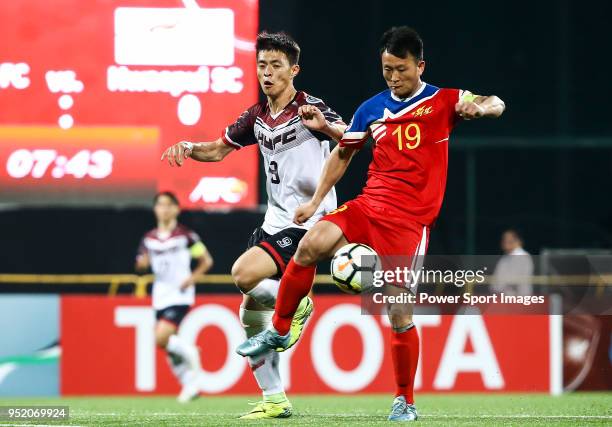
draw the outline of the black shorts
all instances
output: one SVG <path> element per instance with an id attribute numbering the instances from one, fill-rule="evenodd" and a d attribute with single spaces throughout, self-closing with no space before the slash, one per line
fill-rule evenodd
<path id="1" fill-rule="evenodd" d="M 285 270 L 287 264 L 296 251 L 300 240 L 306 234 L 307 230 L 299 228 L 288 228 L 272 235 L 266 233 L 261 227 L 257 227 L 248 242 L 247 249 L 256 246 L 260 247 L 270 255 L 276 264 L 278 271 L 276 275 L 271 278 L 280 279 Z"/>
<path id="2" fill-rule="evenodd" d="M 185 317 L 190 309 L 190 305 L 175 305 L 173 306 L 169 306 L 160 310 L 156 310 L 156 320 L 158 321 L 162 319 L 169 322 L 174 324 L 178 327 Z"/>

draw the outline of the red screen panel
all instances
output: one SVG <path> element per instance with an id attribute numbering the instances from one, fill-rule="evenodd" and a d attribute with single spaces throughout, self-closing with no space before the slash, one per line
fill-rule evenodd
<path id="1" fill-rule="evenodd" d="M 0 45 L 0 185 L 3 189 L 1 202 L 68 204 L 117 203 L 148 204 L 156 190 L 170 190 L 176 192 L 183 206 L 192 209 L 254 207 L 258 200 L 258 155 L 254 148 L 230 154 L 222 163 L 189 163 L 182 168 L 170 168 L 158 160 L 166 147 L 181 140 L 209 141 L 218 138 L 226 125 L 257 100 L 254 42 L 257 30 L 258 2 L 251 0 L 206 1 L 205 8 L 195 1 L 161 0 L 136 1 L 24 0 L 0 3 L 0 35 L 5 42 Z"/>

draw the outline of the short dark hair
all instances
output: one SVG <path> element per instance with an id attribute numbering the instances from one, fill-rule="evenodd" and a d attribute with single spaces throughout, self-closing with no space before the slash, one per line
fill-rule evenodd
<path id="1" fill-rule="evenodd" d="M 165 196 L 169 198 L 174 205 L 179 206 L 181 206 L 177 197 L 173 192 L 169 191 L 163 191 L 156 194 L 153 200 L 153 204 L 157 203 L 160 197 Z"/>
<path id="2" fill-rule="evenodd" d="M 380 44 L 380 54 L 382 55 L 385 51 L 399 58 L 406 58 L 409 52 L 417 61 L 423 60 L 423 41 L 417 32 L 412 28 L 405 26 L 401 26 L 397 27 L 392 27 L 383 34 Z"/>
<path id="3" fill-rule="evenodd" d="M 257 54 L 261 51 L 270 50 L 279 51 L 285 54 L 291 66 L 299 63 L 300 48 L 293 38 L 284 32 L 270 33 L 265 31 L 258 34 L 256 42 L 256 50 Z"/>

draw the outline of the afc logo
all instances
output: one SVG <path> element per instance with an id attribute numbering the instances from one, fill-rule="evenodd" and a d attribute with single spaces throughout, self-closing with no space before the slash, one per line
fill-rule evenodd
<path id="1" fill-rule="evenodd" d="M 288 247 L 293 243 L 291 238 L 287 236 L 286 236 L 281 239 L 282 240 L 277 240 L 276 243 L 277 243 L 279 247 L 284 248 Z"/>
<path id="2" fill-rule="evenodd" d="M 257 140 L 259 144 L 266 148 L 270 150 L 274 150 L 274 147 L 279 143 L 284 145 L 293 141 L 296 139 L 296 127 L 282 133 L 271 138 L 267 137 L 261 130 L 257 133 Z"/>
<path id="3" fill-rule="evenodd" d="M 433 107 L 429 106 L 423 106 L 419 108 L 414 112 L 412 113 L 413 117 L 419 117 L 430 114 L 433 110 Z"/>

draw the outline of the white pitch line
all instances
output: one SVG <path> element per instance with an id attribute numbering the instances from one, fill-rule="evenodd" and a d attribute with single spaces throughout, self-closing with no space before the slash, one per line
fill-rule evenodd
<path id="1" fill-rule="evenodd" d="M 426 415 L 419 415 L 419 418 L 448 418 L 471 419 L 477 418 L 490 419 L 505 419 L 524 418 L 529 419 L 533 418 L 556 419 L 612 419 L 612 415 L 538 415 L 528 414 L 506 415 L 491 414 L 473 415 L 432 414 Z M 206 412 L 192 412 L 188 413 L 184 412 L 158 412 L 150 413 L 146 412 L 132 413 L 84 413 L 81 415 L 108 416 L 152 416 L 156 417 L 171 416 L 239 416 L 239 413 L 211 412 Z M 376 417 L 377 415 L 369 413 L 346 414 L 328 413 L 304 413 L 303 416 L 318 416 L 348 418 L 371 417 Z"/>
<path id="2" fill-rule="evenodd" d="M 504 419 L 523 418 L 534 418 L 557 419 L 612 419 L 612 416 L 602 415 L 527 415 L 524 414 L 520 415 L 424 415 L 423 418 L 494 418 Z"/>

